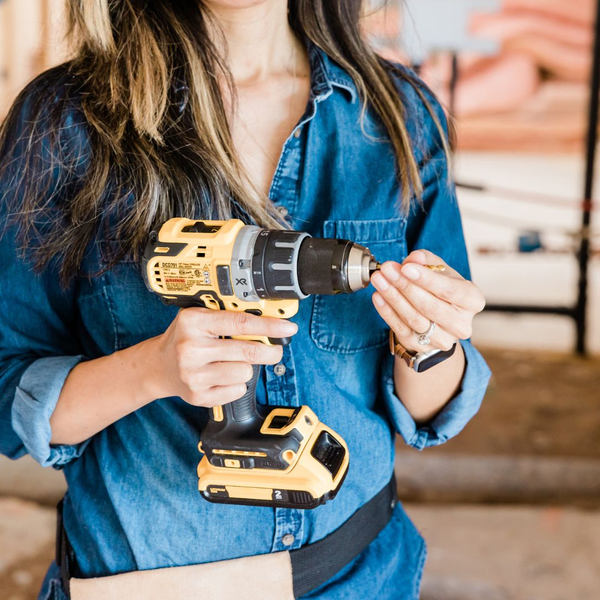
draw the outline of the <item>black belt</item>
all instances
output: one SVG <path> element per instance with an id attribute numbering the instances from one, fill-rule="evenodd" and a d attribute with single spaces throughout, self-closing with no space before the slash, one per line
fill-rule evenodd
<path id="1" fill-rule="evenodd" d="M 333 577 L 345 566 L 360 554 L 378 535 L 385 527 L 390 519 L 397 500 L 395 479 L 393 476 L 389 483 L 375 496 L 358 510 L 341 526 L 329 535 L 315 543 L 290 551 L 292 569 L 294 597 L 299 598 L 316 589 Z M 61 571 L 65 593 L 69 596 L 69 578 L 78 576 L 76 560 L 62 523 L 62 499 L 58 506 L 58 521 L 56 551 L 56 562 Z"/>
<path id="2" fill-rule="evenodd" d="M 393 475 L 390 482 L 374 497 L 359 509 L 342 525 L 329 535 L 315 543 L 290 551 L 292 567 L 294 596 L 298 598 L 316 589 L 329 580 L 364 550 L 386 526 L 390 519 L 397 500 L 397 494 L 395 478 Z"/>

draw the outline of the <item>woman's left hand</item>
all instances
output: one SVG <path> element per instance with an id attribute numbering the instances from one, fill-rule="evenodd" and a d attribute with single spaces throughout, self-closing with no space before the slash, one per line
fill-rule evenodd
<path id="1" fill-rule="evenodd" d="M 372 282 L 377 290 L 373 295 L 373 301 L 377 311 L 395 333 L 399 342 L 408 350 L 426 352 L 434 349 L 449 350 L 457 340 L 470 338 L 472 334 L 472 323 L 475 315 L 481 312 L 485 305 L 485 298 L 477 286 L 464 278 L 437 256 L 427 250 L 419 250 L 411 253 L 402 264 L 390 261 L 383 264 L 381 271 L 373 275 Z M 431 344 L 427 346 L 419 345 L 417 332 L 421 334 L 428 331 L 432 321 L 437 325 L 430 337 Z M 429 269 L 424 265 L 444 265 L 445 272 L 436 272 Z"/>

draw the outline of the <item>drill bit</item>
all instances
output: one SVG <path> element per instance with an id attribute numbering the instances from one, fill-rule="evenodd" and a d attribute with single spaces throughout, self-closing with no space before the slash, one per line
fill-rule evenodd
<path id="1" fill-rule="evenodd" d="M 370 273 L 371 275 L 380 270 L 383 264 L 376 261 L 377 260 L 372 260 L 369 267 Z M 446 267 L 443 265 L 434 265 L 426 264 L 425 267 L 430 270 L 436 272 L 443 273 L 446 271 Z"/>
<path id="2" fill-rule="evenodd" d="M 446 267 L 443 265 L 433 265 L 427 264 L 426 267 L 427 268 L 432 271 L 436 272 L 443 273 L 446 271 Z"/>
<path id="3" fill-rule="evenodd" d="M 372 259 L 369 266 L 370 276 L 371 276 L 376 272 L 380 270 L 381 270 L 382 264 L 374 259 Z"/>

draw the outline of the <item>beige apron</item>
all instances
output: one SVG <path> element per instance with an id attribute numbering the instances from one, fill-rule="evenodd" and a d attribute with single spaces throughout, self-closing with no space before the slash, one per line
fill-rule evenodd
<path id="1" fill-rule="evenodd" d="M 272 554 L 262 555 L 198 565 L 132 572 L 106 577 L 87 579 L 70 579 L 71 600 L 272 600 L 294 600 L 291 560 L 289 552 L 280 552 Z"/>

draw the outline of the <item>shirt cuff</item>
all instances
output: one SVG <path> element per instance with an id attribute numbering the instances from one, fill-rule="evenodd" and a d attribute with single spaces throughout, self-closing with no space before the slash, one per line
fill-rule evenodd
<path id="1" fill-rule="evenodd" d="M 78 364 L 87 359 L 83 356 L 61 356 L 59 357 L 47 357 L 38 359 L 25 370 L 16 389 L 12 412 L 12 425 L 14 430 L 21 439 L 28 453 L 43 466 L 52 466 L 58 469 L 81 455 L 90 440 L 76 445 L 50 445 L 51 435 L 50 418 L 56 406 L 65 381 L 71 370 Z"/>
<path id="2" fill-rule="evenodd" d="M 480 353 L 475 349 L 469 341 L 461 341 L 466 360 L 466 366 L 460 390 L 456 396 L 448 402 L 439 414 L 430 422 L 426 425 L 418 426 L 411 415 L 395 392 L 394 377 L 394 366 L 395 358 L 389 353 L 384 366 L 384 376 L 383 389 L 384 399 L 396 429 L 408 445 L 420 450 L 428 447 L 442 444 L 459 433 L 478 411 L 488 386 L 491 372 Z"/>

